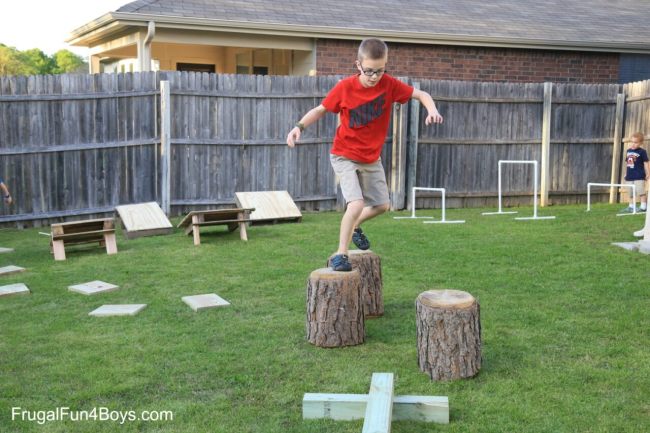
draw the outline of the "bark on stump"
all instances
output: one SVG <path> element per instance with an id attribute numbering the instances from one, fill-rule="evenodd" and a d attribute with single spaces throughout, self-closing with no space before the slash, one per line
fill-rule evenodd
<path id="1" fill-rule="evenodd" d="M 379 256 L 370 250 L 350 250 L 348 254 L 349 260 L 353 268 L 359 271 L 361 279 L 361 288 L 362 300 L 364 308 L 364 317 L 369 318 L 383 316 L 384 310 L 382 289 L 383 287 L 381 269 L 381 260 Z M 328 266 L 331 266 L 331 262 L 333 255 L 328 259 Z"/>
<path id="2" fill-rule="evenodd" d="M 349 272 L 337 272 L 328 267 L 312 271 L 308 280 L 307 291 L 307 317 L 306 328 L 307 338 L 310 343 L 320 347 L 338 347 L 356 345 L 363 343 L 365 338 L 364 318 L 360 287 L 361 281 L 358 270 L 353 270 Z"/>
<path id="3" fill-rule="evenodd" d="M 420 294 L 416 301 L 416 314 L 418 364 L 421 371 L 428 373 L 432 380 L 448 380 L 471 377 L 477 374 L 481 366 L 481 342 L 480 309 L 479 303 L 473 296 L 466 292 L 455 290 L 430 290 Z"/>

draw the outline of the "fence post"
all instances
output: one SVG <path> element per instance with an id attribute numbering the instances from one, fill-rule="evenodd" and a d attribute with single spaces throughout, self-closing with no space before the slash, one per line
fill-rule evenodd
<path id="1" fill-rule="evenodd" d="M 418 148 L 419 126 L 420 117 L 419 114 L 420 104 L 418 100 L 412 99 L 410 101 L 409 122 L 407 158 L 406 183 L 407 209 L 410 210 L 415 209 L 415 203 L 411 203 L 411 194 L 412 188 L 416 186 L 417 178 L 417 162 Z M 413 83 L 413 87 L 419 90 L 421 86 L 419 82 Z"/>
<path id="2" fill-rule="evenodd" d="M 406 150 L 406 141 L 407 110 L 400 104 L 395 104 L 393 111 L 392 151 L 391 159 L 390 182 L 391 197 L 390 210 L 399 210 L 404 208 L 405 202 L 405 192 Z"/>
<path id="3" fill-rule="evenodd" d="M 621 145 L 623 137 L 624 116 L 625 108 L 625 94 L 620 92 L 617 96 L 615 118 L 615 126 L 613 143 L 612 154 L 611 176 L 610 181 L 611 184 L 619 183 L 621 158 Z M 617 189 L 613 187 L 610 187 L 610 192 L 609 203 L 613 204 L 617 202 Z"/>
<path id="4" fill-rule="evenodd" d="M 161 103 L 161 169 L 162 173 L 161 178 L 161 203 L 162 209 L 168 216 L 170 213 L 170 180 L 171 158 L 170 128 L 171 118 L 170 95 L 170 81 L 160 81 Z"/>
<path id="5" fill-rule="evenodd" d="M 543 112 L 542 136 L 541 159 L 541 164 L 540 177 L 541 181 L 540 192 L 540 206 L 544 207 L 548 205 L 548 198 L 550 174 L 550 147 L 552 104 L 552 96 L 553 84 L 549 82 L 544 82 L 544 89 Z"/>

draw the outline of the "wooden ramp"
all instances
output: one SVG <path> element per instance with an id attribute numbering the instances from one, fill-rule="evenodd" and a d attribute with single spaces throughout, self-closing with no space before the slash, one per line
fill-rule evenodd
<path id="1" fill-rule="evenodd" d="M 221 209 L 215 210 L 193 211 L 188 213 L 178 225 L 177 228 L 185 228 L 186 235 L 193 234 L 194 245 L 200 245 L 200 230 L 202 226 L 223 225 L 227 225 L 229 231 L 233 231 L 239 228 L 241 240 L 246 241 L 248 240 L 246 228 L 246 223 L 250 222 L 250 214 L 256 209 L 248 208 L 234 208 L 230 209 Z"/>
<path id="2" fill-rule="evenodd" d="M 54 255 L 55 260 L 66 260 L 66 249 L 69 245 L 85 243 L 93 243 L 97 242 L 101 246 L 105 246 L 108 255 L 117 254 L 117 248 L 115 232 L 114 218 L 97 219 L 51 224 L 51 237 L 50 246 L 51 250 Z"/>
<path id="3" fill-rule="evenodd" d="M 287 191 L 259 191 L 257 192 L 235 192 L 235 198 L 237 206 L 243 208 L 253 208 L 256 210 L 250 214 L 251 223 L 273 223 L 285 221 L 296 222 L 301 222 L 302 214 Z"/>
<path id="4" fill-rule="evenodd" d="M 139 237 L 167 234 L 172 233 L 173 227 L 160 207 L 156 202 L 143 203 L 117 206 L 116 210 L 121 221 L 126 239 L 133 239 Z"/>

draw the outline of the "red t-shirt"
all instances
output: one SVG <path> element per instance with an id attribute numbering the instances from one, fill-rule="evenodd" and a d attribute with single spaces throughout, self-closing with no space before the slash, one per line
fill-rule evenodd
<path id="1" fill-rule="evenodd" d="M 332 148 L 330 153 L 363 163 L 372 163 L 379 159 L 387 133 L 390 119 L 392 104 L 396 102 L 403 104 L 409 100 L 413 93 L 413 87 L 407 85 L 385 73 L 376 86 L 367 88 L 362 86 L 357 75 L 343 79 L 334 87 L 322 101 L 322 105 L 329 111 L 335 113 L 341 113 L 341 124 L 337 129 Z"/>

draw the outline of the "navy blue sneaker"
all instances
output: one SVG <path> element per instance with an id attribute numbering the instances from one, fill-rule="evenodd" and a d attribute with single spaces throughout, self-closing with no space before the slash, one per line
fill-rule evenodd
<path id="1" fill-rule="evenodd" d="M 368 250 L 370 246 L 370 243 L 368 239 L 365 235 L 360 227 L 354 229 L 354 232 L 352 236 L 352 240 L 356 247 L 360 249 L 361 250 Z"/>
<path id="2" fill-rule="evenodd" d="M 343 254 L 336 254 L 331 260 L 331 266 L 334 271 L 348 272 L 352 270 L 352 267 L 348 259 L 348 256 Z"/>

